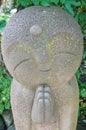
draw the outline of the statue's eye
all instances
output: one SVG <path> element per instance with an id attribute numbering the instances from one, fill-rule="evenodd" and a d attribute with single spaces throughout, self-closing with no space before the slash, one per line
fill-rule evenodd
<path id="1" fill-rule="evenodd" d="M 58 54 L 68 55 L 72 55 L 75 56 L 77 55 L 71 52 L 65 51 L 59 51 Z"/>

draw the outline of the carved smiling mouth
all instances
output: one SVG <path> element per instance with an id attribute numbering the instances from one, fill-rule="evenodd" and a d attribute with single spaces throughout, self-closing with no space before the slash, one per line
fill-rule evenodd
<path id="1" fill-rule="evenodd" d="M 41 72 L 48 72 L 52 69 L 50 68 L 48 69 L 40 69 Z"/>

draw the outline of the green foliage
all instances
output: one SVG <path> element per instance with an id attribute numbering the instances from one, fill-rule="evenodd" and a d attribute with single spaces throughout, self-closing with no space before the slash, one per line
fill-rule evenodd
<path id="1" fill-rule="evenodd" d="M 81 7 L 85 7 L 85 3 L 86 4 L 84 0 L 23 0 L 25 1 L 21 0 L 16 0 L 17 7 L 18 7 L 22 6 L 23 8 L 33 5 L 49 6 L 55 5 L 56 7 L 57 5 L 62 7 L 66 10 L 73 16 L 75 16 L 76 10 L 75 12 L 75 8 Z"/>
<path id="2" fill-rule="evenodd" d="M 59 0 L 23 0 L 25 1 L 21 0 L 17 0 L 17 6 L 28 7 L 26 6 L 35 5 L 39 5 L 46 6 L 57 5 L 59 2 Z"/>
<path id="3" fill-rule="evenodd" d="M 77 72 L 76 72 L 76 77 L 79 85 L 79 90 L 80 92 L 79 92 L 79 95 L 80 95 L 80 105 L 79 105 L 79 118 L 82 118 L 84 123 L 85 123 L 86 120 L 86 79 L 85 82 L 83 82 L 80 80 L 80 77 L 81 75 L 85 75 L 86 74 L 86 67 L 84 68 L 84 66 L 82 66 L 82 64 L 80 66 Z M 86 60 L 86 57 L 84 57 L 84 55 L 83 56 L 85 59 Z M 84 62 L 84 59 L 83 59 Z M 85 55 L 86 56 L 86 54 Z M 84 68 L 84 69 L 83 68 Z"/>
<path id="4" fill-rule="evenodd" d="M 86 97 L 86 89 L 84 87 L 86 87 L 86 83 L 84 83 L 84 86 L 81 90 L 80 93 L 80 97 Z"/>
<path id="5" fill-rule="evenodd" d="M 80 101 L 79 113 L 78 116 L 79 114 L 79 118 L 81 118 L 85 124 L 86 118 L 86 103 L 83 103 L 83 99 L 81 103 Z"/>
<path id="6" fill-rule="evenodd" d="M 6 5 L 4 9 L 3 5 L 0 9 L 0 36 L 2 34 L 6 25 L 6 24 L 12 15 L 13 14 L 11 14 L 7 11 L 11 9 L 9 9 L 11 7 L 9 5 L 9 7 L 8 9 L 8 4 L 7 7 Z M 5 4 L 4 3 L 4 5 L 5 5 Z"/>
<path id="7" fill-rule="evenodd" d="M 78 12 L 77 16 L 76 14 L 76 19 L 78 16 L 78 21 L 81 26 L 84 36 L 86 36 L 86 12 Z"/>
<path id="8" fill-rule="evenodd" d="M 59 0 L 32 0 L 33 4 L 36 5 L 49 6 L 53 5 L 53 4 L 57 5 L 59 2 Z"/>
<path id="9" fill-rule="evenodd" d="M 28 6 L 32 5 L 32 4 L 31 0 L 17 0 L 17 6 L 27 7 Z"/>
<path id="10" fill-rule="evenodd" d="M 7 21 L 9 20 L 10 16 L 3 13 L 1 13 L 0 20 L 0 34 L 2 34 L 6 25 Z"/>
<path id="11" fill-rule="evenodd" d="M 4 110 L 5 109 L 9 109 L 10 107 L 10 87 L 11 81 L 12 79 L 6 74 L 6 70 L 3 66 L 1 69 L 0 67 L 0 115 Z"/>
<path id="12" fill-rule="evenodd" d="M 60 2 L 64 7 L 65 11 L 66 9 L 73 17 L 75 15 L 75 11 L 74 8 L 77 7 L 81 6 L 81 2 L 77 2 L 76 0 L 60 0 Z"/>

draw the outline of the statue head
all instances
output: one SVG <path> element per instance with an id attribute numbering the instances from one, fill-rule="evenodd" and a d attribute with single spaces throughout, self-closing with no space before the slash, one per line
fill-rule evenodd
<path id="1" fill-rule="evenodd" d="M 65 83 L 72 78 L 72 77 L 78 68 L 81 60 L 82 55 L 83 45 L 82 46 L 83 40 L 82 35 L 80 27 L 73 17 L 61 9 L 57 7 L 49 7 L 33 6 L 20 11 L 14 15 L 8 23 L 3 34 L 2 41 L 2 51 L 4 60 L 7 67 L 7 68 L 13 77 L 15 79 L 22 84 L 26 86 L 29 86 L 34 87 L 34 85 L 45 83 L 48 83 L 52 85 L 57 82 L 58 85 Z"/>

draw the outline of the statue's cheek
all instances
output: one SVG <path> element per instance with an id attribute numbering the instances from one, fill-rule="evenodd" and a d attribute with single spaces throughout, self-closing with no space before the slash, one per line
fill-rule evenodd
<path id="1" fill-rule="evenodd" d="M 64 54 L 62 53 L 56 55 L 53 59 L 54 60 L 53 63 L 55 67 L 56 71 L 56 73 L 57 71 L 59 75 L 64 75 L 62 76 L 69 75 L 73 75 L 78 68 L 80 63 L 80 59 L 79 56 L 73 55 L 74 54 L 69 54 L 65 52 Z"/>
<path id="2" fill-rule="evenodd" d="M 32 66 L 34 64 L 33 61 L 33 57 L 29 47 L 24 45 L 24 46 L 21 44 L 17 44 L 19 43 L 12 45 L 4 52 L 4 59 L 6 63 L 8 69 L 11 74 L 13 75 L 13 71 L 16 70 L 17 67 L 21 67 L 20 66 L 22 63 L 24 65 L 25 62 L 28 62 L 29 65 L 27 66 Z M 26 65 L 25 67 L 27 67 Z"/>
<path id="3" fill-rule="evenodd" d="M 33 79 L 35 73 L 35 77 L 37 73 L 36 71 L 38 70 L 36 69 L 37 67 L 33 60 L 31 59 L 28 60 L 23 62 L 19 64 L 14 68 L 13 73 L 13 77 L 17 80 L 21 82 L 25 82 L 29 81 Z"/>

